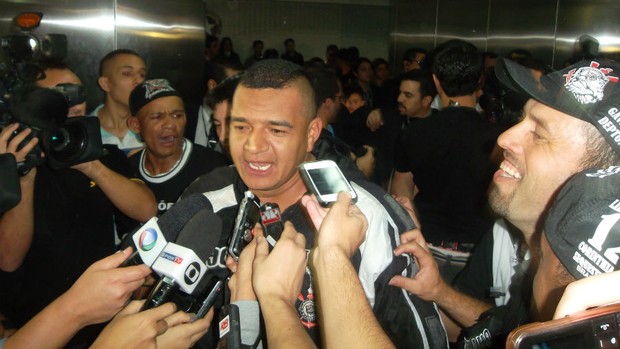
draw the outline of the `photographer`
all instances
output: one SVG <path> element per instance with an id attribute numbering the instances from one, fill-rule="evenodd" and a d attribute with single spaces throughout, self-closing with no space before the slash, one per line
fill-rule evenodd
<path id="1" fill-rule="evenodd" d="M 127 233 L 137 225 L 132 219 L 144 221 L 156 214 L 156 203 L 153 195 L 141 181 L 129 179 L 135 177 L 126 157 L 114 146 L 105 146 L 106 153 L 99 159 L 75 165 L 70 168 L 53 169 L 46 163 L 33 168 L 22 179 L 22 201 L 14 208 L 3 215 L 0 232 L 3 249 L 10 252 L 3 255 L 1 270 L 15 272 L 1 277 L 11 279 L 2 294 L 2 310 L 19 328 L 72 285 L 89 264 L 114 252 L 115 248 L 114 233 Z M 3 129 L 0 148 L 14 153 L 18 161 L 24 157 L 28 146 L 19 148 L 22 139 L 31 132 L 27 129 L 11 139 L 10 136 L 17 126 L 13 125 Z M 75 341 L 87 345 L 100 330 L 91 327 L 86 334 L 81 335 Z M 41 82 L 54 86 L 68 81 L 49 81 L 57 75 L 51 74 Z"/>

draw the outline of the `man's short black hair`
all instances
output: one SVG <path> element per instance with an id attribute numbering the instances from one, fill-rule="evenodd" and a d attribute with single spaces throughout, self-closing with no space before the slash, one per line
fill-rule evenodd
<path id="1" fill-rule="evenodd" d="M 365 62 L 369 64 L 371 67 L 372 69 L 372 63 L 368 58 L 364 57 L 359 57 L 355 63 L 354 67 L 353 65 L 353 70 L 356 74 L 361 64 Z"/>
<path id="2" fill-rule="evenodd" d="M 49 69 L 62 70 L 69 70 L 73 72 L 71 68 L 64 61 L 60 60 L 41 60 L 36 63 L 44 70 L 44 71 Z"/>
<path id="3" fill-rule="evenodd" d="M 279 57 L 278 51 L 275 49 L 273 48 L 269 48 L 265 50 L 263 56 L 264 59 L 278 59 Z"/>
<path id="4" fill-rule="evenodd" d="M 122 48 L 121 49 L 117 49 L 110 52 L 103 57 L 100 62 L 99 67 L 99 76 L 103 76 L 103 72 L 105 64 L 117 56 L 120 55 L 124 54 L 133 55 L 142 59 L 143 59 L 138 53 L 130 49 L 126 49 Z"/>
<path id="5" fill-rule="evenodd" d="M 285 47 L 289 42 L 290 42 L 294 44 L 295 44 L 295 43 L 294 39 L 290 38 L 287 38 L 284 42 Z"/>
<path id="6" fill-rule="evenodd" d="M 256 40 L 254 42 L 253 40 L 253 44 L 252 47 L 255 48 L 258 44 L 259 46 L 259 44 L 264 46 L 264 42 L 261 40 Z"/>
<path id="7" fill-rule="evenodd" d="M 416 54 L 421 53 L 425 55 L 427 54 L 427 50 L 417 47 L 413 47 L 415 48 L 410 48 L 405 51 L 403 55 L 403 60 L 407 61 L 412 62 L 416 59 Z"/>
<path id="8" fill-rule="evenodd" d="M 215 106 L 225 101 L 232 105 L 232 100 L 235 90 L 239 83 L 242 73 L 240 73 L 225 79 L 220 83 L 208 94 L 206 99 L 206 103 L 212 110 L 215 109 Z"/>
<path id="9" fill-rule="evenodd" d="M 364 92 L 362 88 L 362 87 L 355 83 L 352 83 L 344 87 L 344 96 L 347 100 L 352 94 L 357 94 L 364 98 Z"/>
<path id="10" fill-rule="evenodd" d="M 327 68 L 324 64 L 314 63 L 306 63 L 303 68 L 314 90 L 316 97 L 316 104 L 317 108 L 327 99 L 329 98 L 334 99 L 339 90 L 338 79 L 337 74 L 331 69 Z"/>
<path id="11" fill-rule="evenodd" d="M 475 46 L 468 42 L 458 39 L 454 39 L 446 42 L 437 47 L 436 52 L 433 56 L 432 72 L 437 78 L 442 88 L 448 97 L 453 97 L 469 95 L 473 94 L 479 87 L 481 77 L 483 69 L 483 64 L 482 57 Z"/>
<path id="12" fill-rule="evenodd" d="M 432 74 L 427 70 L 421 70 L 413 70 L 406 73 L 401 76 L 401 82 L 409 80 L 418 82 L 420 86 L 420 93 L 422 97 L 426 96 L 430 96 L 434 98 L 437 93 L 435 85 L 432 78 Z"/>
<path id="13" fill-rule="evenodd" d="M 372 62 L 372 66 L 374 71 L 381 65 L 385 65 L 389 67 L 389 64 L 387 60 L 383 58 L 379 57 L 380 58 L 375 58 Z"/>
<path id="14" fill-rule="evenodd" d="M 282 89 L 290 87 L 298 83 L 303 98 L 307 97 L 310 101 L 308 113 L 312 114 L 310 118 L 316 117 L 316 97 L 309 78 L 299 65 L 282 59 L 265 59 L 255 63 L 247 69 L 240 79 L 239 85 L 252 89 L 265 89 L 269 88 L 276 89 Z"/>

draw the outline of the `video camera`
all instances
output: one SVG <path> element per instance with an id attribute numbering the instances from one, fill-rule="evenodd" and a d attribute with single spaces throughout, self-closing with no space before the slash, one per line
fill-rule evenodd
<path id="1" fill-rule="evenodd" d="M 62 84 L 53 89 L 37 87 L 34 82 L 45 78 L 44 69 L 36 62 L 45 60 L 60 61 L 67 56 L 67 40 L 64 34 L 47 34 L 41 40 L 30 32 L 39 25 L 42 17 L 42 13 L 28 12 L 15 17 L 15 23 L 20 32 L 0 37 L 0 130 L 15 122 L 21 124 L 12 137 L 28 127 L 33 131 L 22 143 L 20 147 L 24 146 L 34 137 L 39 138 L 39 143 L 27 156 L 24 162 L 18 164 L 19 175 L 25 175 L 31 169 L 46 161 L 51 168 L 64 168 L 99 158 L 103 152 L 98 118 L 90 117 L 67 118 L 68 107 L 84 102 L 84 92 L 80 87 L 68 84 Z M 45 151 L 45 157 L 40 156 Z"/>

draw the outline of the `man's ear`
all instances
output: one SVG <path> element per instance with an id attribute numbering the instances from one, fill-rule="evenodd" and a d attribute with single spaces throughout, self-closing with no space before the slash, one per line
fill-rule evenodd
<path id="1" fill-rule="evenodd" d="M 435 97 L 427 96 L 429 95 L 425 96 L 424 96 L 421 101 L 423 106 L 430 106 L 434 98 Z"/>
<path id="2" fill-rule="evenodd" d="M 105 92 L 109 92 L 109 85 L 108 78 L 104 76 L 100 76 L 97 81 L 100 88 Z"/>
<path id="3" fill-rule="evenodd" d="M 308 127 L 308 142 L 306 151 L 311 152 L 314 147 L 315 142 L 316 142 L 319 137 L 323 127 L 323 123 L 321 119 L 319 117 L 315 117 L 310 123 Z"/>
<path id="4" fill-rule="evenodd" d="M 438 93 L 442 93 L 439 91 L 443 91 L 440 81 L 438 79 L 435 74 L 432 74 L 433 80 Z"/>
<path id="5" fill-rule="evenodd" d="M 137 117 L 135 116 L 129 116 L 127 120 L 127 124 L 130 130 L 135 133 L 138 134 L 140 133 L 140 123 Z"/>
<path id="6" fill-rule="evenodd" d="M 213 90 L 217 85 L 217 82 L 213 79 L 209 79 L 207 82 L 207 91 L 209 92 Z"/>

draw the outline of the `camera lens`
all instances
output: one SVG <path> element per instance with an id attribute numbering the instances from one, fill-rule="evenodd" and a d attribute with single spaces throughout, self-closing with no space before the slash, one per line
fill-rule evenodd
<path id="1" fill-rule="evenodd" d="M 64 128 L 60 128 L 55 133 L 50 136 L 50 148 L 55 152 L 61 152 L 65 150 L 70 146 L 71 142 L 71 138 L 69 132 Z"/>

